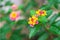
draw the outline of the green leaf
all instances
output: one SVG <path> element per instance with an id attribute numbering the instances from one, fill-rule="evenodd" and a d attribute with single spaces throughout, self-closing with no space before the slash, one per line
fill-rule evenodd
<path id="1" fill-rule="evenodd" d="M 26 25 L 27 23 L 28 22 L 24 19 L 25 20 L 19 20 L 17 23 L 16 21 L 16 25 Z"/>
<path id="2" fill-rule="evenodd" d="M 53 25 L 57 26 L 60 30 L 60 20 L 58 21 Z"/>
<path id="3" fill-rule="evenodd" d="M 34 37 L 36 33 L 40 30 L 40 26 L 39 25 L 35 25 L 37 26 L 33 26 L 35 27 L 30 29 L 29 38 L 33 37 L 33 35 Z"/>
<path id="4" fill-rule="evenodd" d="M 6 34 L 10 32 L 11 31 L 11 27 L 7 24 L 5 24 L 1 27 L 3 28 L 0 28 L 0 36 L 1 40 L 6 40 Z"/>
<path id="5" fill-rule="evenodd" d="M 49 37 L 48 33 L 45 33 L 41 35 L 38 39 L 39 40 L 47 40 L 48 36 Z"/>
<path id="6" fill-rule="evenodd" d="M 11 31 L 11 27 L 7 24 L 3 24 L 5 25 L 0 29 L 1 31 L 1 33 L 5 33 L 5 34 L 10 31 Z"/>
<path id="7" fill-rule="evenodd" d="M 4 21 L 3 20 L 3 18 L 0 18 L 0 22 Z"/>
<path id="8" fill-rule="evenodd" d="M 54 6 L 57 10 L 58 8 L 58 3 L 55 3 Z"/>
<path id="9" fill-rule="evenodd" d="M 58 3 L 60 3 L 60 0 L 58 0 Z"/>
<path id="10" fill-rule="evenodd" d="M 0 20 L 1 21 L 5 21 L 9 23 L 12 22 L 9 17 L 10 16 L 7 15 L 3 16 Z"/>
<path id="11" fill-rule="evenodd" d="M 12 32 L 12 36 L 11 34 L 10 40 L 22 40 L 22 36 L 25 36 L 21 34 L 21 32 L 22 28 L 20 27 L 18 28 L 17 28 L 13 31 Z"/>
<path id="12" fill-rule="evenodd" d="M 4 12 L 6 11 L 1 9 L 0 12 L 2 14 L 6 13 Z"/>
<path id="13" fill-rule="evenodd" d="M 54 3 L 54 7 L 57 9 L 59 9 L 59 3 L 60 5 L 59 1 L 60 2 L 59 0 L 55 0 Z"/>
<path id="14" fill-rule="evenodd" d="M 12 1 L 7 1 L 5 4 L 5 6 L 11 6 L 13 3 L 10 2 Z"/>
<path id="15" fill-rule="evenodd" d="M 54 34 L 60 35 L 60 29 L 56 28 L 56 26 L 51 26 L 49 29 L 50 32 Z"/>
<path id="16" fill-rule="evenodd" d="M 39 8 L 43 10 L 47 10 L 51 9 L 52 5 L 54 4 L 54 0 L 48 0 L 48 4 L 42 6 Z"/>
<path id="17" fill-rule="evenodd" d="M 21 5 L 20 6 L 19 4 L 18 9 L 21 10 L 24 8 L 23 4 Z"/>
<path id="18" fill-rule="evenodd" d="M 58 14 L 53 15 L 50 19 L 49 22 L 50 25 L 55 22 L 55 21 L 58 17 Z"/>
<path id="19" fill-rule="evenodd" d="M 0 8 L 4 7 L 2 6 L 4 5 L 0 4 Z"/>
<path id="20" fill-rule="evenodd" d="M 12 40 L 22 40 L 21 36 L 16 34 L 12 34 L 11 38 L 9 39 Z"/>
<path id="21" fill-rule="evenodd" d="M 60 3 L 60 1 L 58 0 L 48 0 L 49 5 L 51 6 L 52 4 L 56 9 L 60 9 L 58 7 Z"/>
<path id="22" fill-rule="evenodd" d="M 1 3 L 3 0 L 0 0 Z"/>
<path id="23" fill-rule="evenodd" d="M 47 13 L 47 17 L 48 17 L 52 14 L 53 10 L 48 10 Z"/>
<path id="24" fill-rule="evenodd" d="M 12 11 L 12 9 L 9 9 L 7 13 L 9 15 Z"/>
<path id="25" fill-rule="evenodd" d="M 36 1 L 35 0 L 31 0 L 31 2 L 30 2 L 33 7 L 37 7 L 38 5 Z"/>
<path id="26" fill-rule="evenodd" d="M 31 10 L 30 12 L 31 16 L 35 15 L 36 14 L 35 10 Z"/>
<path id="27" fill-rule="evenodd" d="M 48 1 L 50 5 L 54 4 L 54 0 L 48 0 Z"/>
<path id="28" fill-rule="evenodd" d="M 19 28 L 15 27 L 17 28 L 13 31 L 13 34 L 20 34 L 20 33 L 22 29 L 22 27 L 17 27 Z"/>
<path id="29" fill-rule="evenodd" d="M 31 8 L 32 8 L 32 6 L 30 2 L 29 2 L 24 9 L 25 12 Z"/>
<path id="30" fill-rule="evenodd" d="M 40 16 L 38 19 L 38 21 L 42 23 L 46 23 L 47 22 L 47 18 L 44 16 Z"/>
<path id="31" fill-rule="evenodd" d="M 44 5 L 39 8 L 42 10 L 48 10 L 52 7 L 48 4 L 46 5 Z"/>
<path id="32" fill-rule="evenodd" d="M 4 17 L 4 19 L 7 23 L 14 22 L 10 20 L 9 16 L 5 16 L 7 17 Z"/>
<path id="33" fill-rule="evenodd" d="M 60 37 L 57 37 L 52 40 L 60 40 Z"/>
<path id="34" fill-rule="evenodd" d="M 40 9 L 45 10 L 46 9 L 46 5 L 44 5 L 40 7 Z"/>

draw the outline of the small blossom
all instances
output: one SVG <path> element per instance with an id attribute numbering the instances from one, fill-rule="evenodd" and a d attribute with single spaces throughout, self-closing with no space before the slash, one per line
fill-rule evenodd
<path id="1" fill-rule="evenodd" d="M 20 16 L 20 14 L 16 12 L 12 12 L 10 15 L 10 20 L 14 21 L 15 20 Z"/>
<path id="2" fill-rule="evenodd" d="M 17 5 L 13 4 L 15 5 L 12 5 L 12 10 L 17 10 L 18 9 Z"/>
<path id="3" fill-rule="evenodd" d="M 32 28 L 35 24 L 38 24 L 38 18 L 36 16 L 32 16 L 32 18 L 29 18 L 29 20 L 28 25 L 29 23 Z"/>
<path id="4" fill-rule="evenodd" d="M 35 12 L 37 13 L 36 14 L 40 16 L 46 16 L 47 15 L 45 10 L 39 10 Z"/>

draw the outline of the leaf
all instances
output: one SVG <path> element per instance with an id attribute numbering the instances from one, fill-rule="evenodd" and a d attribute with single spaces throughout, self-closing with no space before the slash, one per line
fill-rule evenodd
<path id="1" fill-rule="evenodd" d="M 56 28 L 56 26 L 51 26 L 49 29 L 49 31 L 53 33 L 53 34 L 60 35 L 60 29 Z"/>
<path id="2" fill-rule="evenodd" d="M 60 40 L 60 37 L 57 37 L 52 40 Z"/>
<path id="3" fill-rule="evenodd" d="M 40 16 L 38 19 L 38 21 L 42 23 L 46 23 L 47 22 L 47 18 L 44 16 Z"/>
<path id="4" fill-rule="evenodd" d="M 58 3 L 60 3 L 60 0 L 58 0 Z"/>
<path id="5" fill-rule="evenodd" d="M 5 4 L 5 6 L 11 6 L 13 3 L 10 2 L 12 1 L 7 1 Z"/>
<path id="6" fill-rule="evenodd" d="M 30 2 L 33 7 L 37 7 L 38 5 L 36 1 L 35 0 L 31 0 L 31 2 Z"/>
<path id="7" fill-rule="evenodd" d="M 9 9 L 7 13 L 9 15 L 12 11 L 12 9 Z"/>
<path id="8" fill-rule="evenodd" d="M 59 0 L 55 0 L 54 3 L 54 7 L 57 9 L 59 9 L 59 3 L 60 5 L 59 1 L 60 2 Z"/>
<path id="9" fill-rule="evenodd" d="M 58 8 L 58 3 L 55 3 L 54 6 L 57 10 Z"/>
<path id="10" fill-rule="evenodd" d="M 24 7 L 23 4 L 21 5 L 19 5 L 18 9 L 21 10 L 23 10 Z"/>
<path id="11" fill-rule="evenodd" d="M 60 30 L 60 20 L 58 21 L 53 25 L 57 26 Z"/>
<path id="12" fill-rule="evenodd" d="M 3 18 L 0 18 L 0 22 L 4 21 L 3 20 Z"/>
<path id="13" fill-rule="evenodd" d="M 4 24 L 2 28 L 0 28 L 0 36 L 1 40 L 5 40 L 6 38 L 6 34 L 10 32 L 11 31 L 11 27 L 7 24 Z"/>
<path id="14" fill-rule="evenodd" d="M 1 3 L 3 0 L 0 0 Z"/>
<path id="15" fill-rule="evenodd" d="M 41 35 L 38 39 L 39 40 L 47 40 L 48 36 L 49 37 L 48 33 L 45 33 Z"/>
<path id="16" fill-rule="evenodd" d="M 5 21 L 9 23 L 12 22 L 9 17 L 8 15 L 4 15 L 0 20 L 1 21 Z"/>
<path id="17" fill-rule="evenodd" d="M 0 8 L 4 7 L 2 6 L 4 5 L 0 4 Z"/>
<path id="18" fill-rule="evenodd" d="M 35 10 L 31 10 L 30 12 L 31 16 L 35 15 L 36 14 Z"/>
<path id="19" fill-rule="evenodd" d="M 20 34 L 20 33 L 22 29 L 22 27 L 20 27 L 16 28 L 13 32 L 13 34 Z"/>
<path id="20" fill-rule="evenodd" d="M 26 36 L 24 35 L 22 35 L 21 32 L 22 28 L 20 27 L 16 28 L 13 32 L 12 30 L 12 36 L 11 34 L 10 40 L 22 40 L 22 36 Z"/>
<path id="21" fill-rule="evenodd" d="M 12 40 L 22 40 L 22 37 L 21 36 L 16 34 L 12 34 L 11 38 L 9 39 Z"/>
<path id="22" fill-rule="evenodd" d="M 53 15 L 50 19 L 49 22 L 50 26 L 53 22 L 54 24 L 54 21 L 58 18 L 58 14 Z"/>
<path id="23" fill-rule="evenodd" d="M 44 5 L 39 8 L 42 10 L 48 10 L 52 7 L 48 4 L 46 5 Z"/>
<path id="24" fill-rule="evenodd" d="M 15 24 L 18 25 L 26 25 L 27 23 L 28 22 L 24 19 L 25 20 L 20 20 Z"/>
<path id="25" fill-rule="evenodd" d="M 6 11 L 1 9 L 0 12 L 0 14 L 4 14 L 5 12 Z"/>
<path id="26" fill-rule="evenodd" d="M 35 25 L 37 26 L 33 26 L 35 27 L 30 29 L 29 38 L 33 37 L 33 35 L 34 37 L 36 33 L 40 30 L 40 26 L 39 25 Z"/>
<path id="27" fill-rule="evenodd" d="M 60 9 L 58 7 L 58 4 L 60 4 L 60 1 L 58 0 L 48 0 L 48 2 L 51 6 L 52 4 L 56 9 Z"/>
<path id="28" fill-rule="evenodd" d="M 48 0 L 48 1 L 50 5 L 54 4 L 54 0 Z"/>
<path id="29" fill-rule="evenodd" d="M 51 9 L 52 5 L 54 4 L 54 0 L 48 0 L 48 4 L 42 6 L 39 8 L 43 10 L 47 10 Z"/>
<path id="30" fill-rule="evenodd" d="M 47 17 L 49 17 L 53 12 L 53 10 L 48 10 L 47 13 Z"/>
<path id="31" fill-rule="evenodd" d="M 5 16 L 4 19 L 4 21 L 5 19 L 7 23 L 14 22 L 10 20 L 9 16 Z"/>
<path id="32" fill-rule="evenodd" d="M 30 2 L 29 2 L 24 9 L 25 12 L 31 8 L 32 8 L 32 6 Z"/>
<path id="33" fill-rule="evenodd" d="M 11 31 L 11 27 L 7 24 L 3 24 L 5 25 L 0 29 L 1 31 L 1 33 L 5 33 L 5 34 L 10 31 Z"/>

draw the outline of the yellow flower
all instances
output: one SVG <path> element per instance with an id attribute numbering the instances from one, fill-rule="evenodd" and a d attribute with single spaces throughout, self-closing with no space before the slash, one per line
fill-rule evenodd
<path id="1" fill-rule="evenodd" d="M 33 26 L 36 24 L 38 24 L 38 18 L 35 16 L 31 16 L 33 17 L 29 18 L 28 24 L 32 25 Z"/>
<path id="2" fill-rule="evenodd" d="M 18 17 L 17 16 L 16 12 L 12 12 L 10 15 L 10 17 L 14 18 Z"/>
<path id="3" fill-rule="evenodd" d="M 37 13 L 36 14 L 40 16 L 46 16 L 47 15 L 45 10 L 39 10 L 35 12 Z"/>
<path id="4" fill-rule="evenodd" d="M 11 13 L 10 12 L 9 18 L 10 16 L 10 20 L 14 21 L 15 20 L 20 16 L 19 13 L 18 13 L 14 11 Z"/>

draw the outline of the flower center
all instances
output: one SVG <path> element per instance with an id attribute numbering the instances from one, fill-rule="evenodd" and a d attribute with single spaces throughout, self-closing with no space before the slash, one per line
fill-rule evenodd
<path id="1" fill-rule="evenodd" d="M 17 15 L 14 13 L 12 15 L 13 18 L 16 18 Z"/>
<path id="2" fill-rule="evenodd" d="M 44 14 L 44 12 L 42 11 L 38 12 L 41 14 Z"/>
<path id="3" fill-rule="evenodd" d="M 34 20 L 32 17 L 31 21 L 33 22 Z"/>

